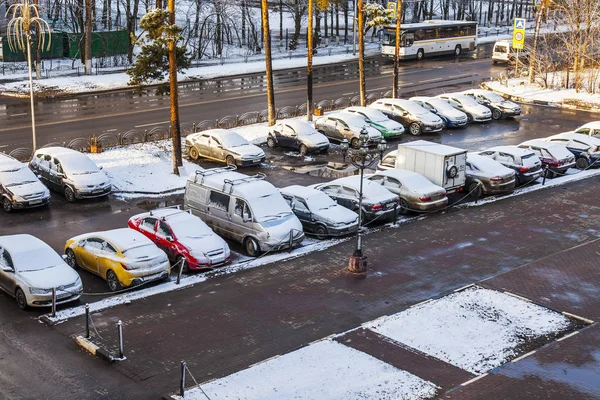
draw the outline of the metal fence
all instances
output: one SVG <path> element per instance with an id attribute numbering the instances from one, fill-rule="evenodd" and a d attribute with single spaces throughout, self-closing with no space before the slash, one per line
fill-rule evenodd
<path id="1" fill-rule="evenodd" d="M 105 149 L 115 148 L 135 144 L 153 142 L 171 138 L 171 127 L 161 126 L 149 130 L 145 129 L 132 129 L 122 133 L 111 132 L 91 136 L 87 138 L 81 137 L 73 139 L 68 142 L 53 142 L 45 144 L 41 148 L 58 146 L 70 148 L 82 152 L 91 152 L 93 145 Z M 268 121 L 268 109 L 260 111 L 247 112 L 240 115 L 228 115 L 222 118 L 213 120 L 204 120 L 197 122 L 187 122 L 181 124 L 181 133 L 183 137 L 193 133 L 216 128 L 229 129 Z M 360 96 L 356 95 L 352 97 L 341 97 L 334 100 L 325 99 L 316 103 L 315 108 L 324 112 L 344 109 L 348 107 L 360 105 Z M 285 106 L 276 110 L 276 119 L 292 118 L 306 115 L 306 103 L 295 106 Z M 10 151 L 9 155 L 23 162 L 27 162 L 34 156 L 31 148 L 20 147 Z M 370 93 L 366 98 L 366 102 L 371 103 L 380 98 L 392 96 L 392 90 L 386 92 Z"/>

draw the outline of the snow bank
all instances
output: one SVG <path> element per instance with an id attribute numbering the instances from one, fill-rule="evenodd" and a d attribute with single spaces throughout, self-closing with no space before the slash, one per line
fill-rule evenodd
<path id="1" fill-rule="evenodd" d="M 285 355 L 276 357 L 229 376 L 203 384 L 186 392 L 185 400 L 206 399 L 205 393 L 210 399 L 254 399 L 269 400 L 292 399 L 317 399 L 321 400 L 354 399 L 423 399 L 432 398 L 436 392 L 436 386 L 405 371 L 396 368 L 364 353 L 331 340 L 324 340 Z M 182 399 L 179 395 L 172 399 Z"/>
<path id="2" fill-rule="evenodd" d="M 402 343 L 475 374 L 480 374 L 501 365 L 517 355 L 520 346 L 535 339 L 560 332 L 570 327 L 570 321 L 562 315 L 542 307 L 493 290 L 474 287 L 409 309 L 400 313 L 373 321 L 365 326 L 396 341 Z"/>
<path id="3" fill-rule="evenodd" d="M 567 100 L 573 100 L 600 105 L 600 94 L 593 94 L 582 92 L 576 92 L 575 89 L 553 89 L 543 88 L 539 83 L 529 84 L 528 79 L 514 78 L 503 83 L 496 81 L 486 82 L 487 87 L 495 91 L 508 95 L 517 96 L 528 101 L 539 101 L 553 103 L 558 106 Z"/>

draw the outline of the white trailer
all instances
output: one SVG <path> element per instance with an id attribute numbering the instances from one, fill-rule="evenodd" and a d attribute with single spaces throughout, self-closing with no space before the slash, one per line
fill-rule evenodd
<path id="1" fill-rule="evenodd" d="M 422 140 L 418 140 L 410 143 L 399 144 L 396 159 L 396 163 L 395 167 L 415 172 L 424 176 L 433 183 L 442 187 L 449 193 L 455 192 L 460 190 L 465 186 L 466 178 L 466 166 L 467 150 L 457 148 Z"/>

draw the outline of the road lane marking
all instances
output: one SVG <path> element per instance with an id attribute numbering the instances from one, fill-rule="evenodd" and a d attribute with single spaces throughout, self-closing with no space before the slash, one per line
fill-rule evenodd
<path id="1" fill-rule="evenodd" d="M 146 124 L 140 125 L 135 126 L 135 128 L 147 127 L 148 126 L 158 125 L 168 123 L 171 121 L 165 121 L 163 122 L 159 122 Z"/>
<path id="2" fill-rule="evenodd" d="M 445 78 L 432 78 L 434 79 L 424 80 L 418 81 L 418 83 L 423 83 L 439 81 Z"/>
<path id="3" fill-rule="evenodd" d="M 18 114 L 12 114 L 8 116 L 10 117 L 23 116 L 28 114 L 26 113 L 20 113 Z"/>

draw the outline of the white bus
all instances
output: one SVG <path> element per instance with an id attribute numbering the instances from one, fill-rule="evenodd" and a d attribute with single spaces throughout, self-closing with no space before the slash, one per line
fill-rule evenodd
<path id="1" fill-rule="evenodd" d="M 415 59 L 420 60 L 426 56 L 449 54 L 459 55 L 463 52 L 474 50 L 476 46 L 477 32 L 477 22 L 437 20 L 427 20 L 419 23 L 401 24 L 401 39 L 399 53 L 399 59 Z M 393 58 L 395 53 L 395 25 L 383 27 L 382 55 Z"/>

